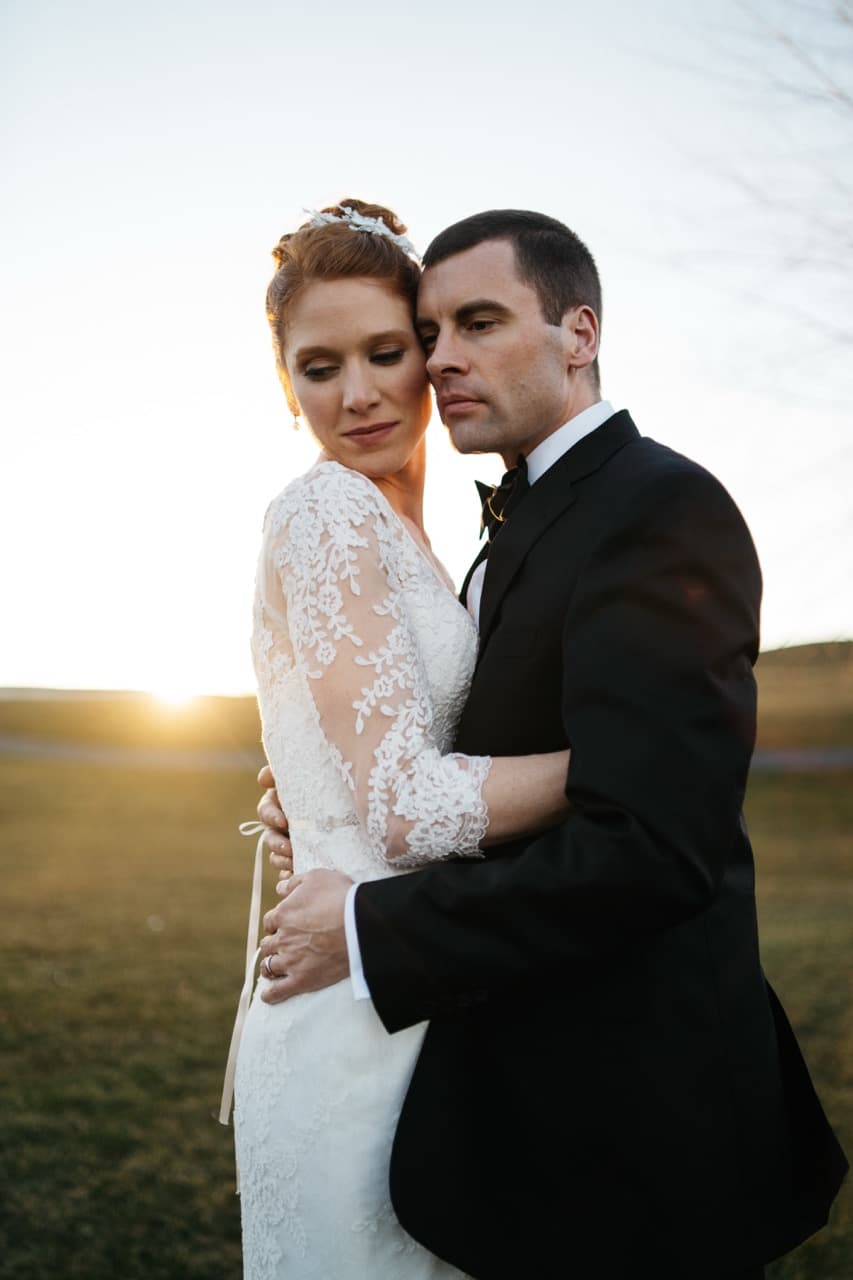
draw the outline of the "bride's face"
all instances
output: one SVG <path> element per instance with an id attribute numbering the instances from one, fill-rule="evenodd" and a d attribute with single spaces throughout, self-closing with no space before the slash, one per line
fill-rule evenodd
<path id="1" fill-rule="evenodd" d="M 291 387 L 300 409 L 326 456 L 372 477 L 391 475 L 401 471 L 419 448 L 431 414 L 431 402 L 424 356 L 407 302 L 383 281 L 365 277 L 312 282 L 299 296 L 289 314 L 283 353 Z"/>

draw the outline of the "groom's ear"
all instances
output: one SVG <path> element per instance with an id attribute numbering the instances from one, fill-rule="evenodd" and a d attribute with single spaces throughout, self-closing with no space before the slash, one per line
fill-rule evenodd
<path id="1" fill-rule="evenodd" d="M 564 314 L 561 322 L 566 350 L 568 368 L 584 369 L 592 365 L 598 355 L 599 339 L 599 321 L 594 311 L 586 304 L 569 309 Z"/>

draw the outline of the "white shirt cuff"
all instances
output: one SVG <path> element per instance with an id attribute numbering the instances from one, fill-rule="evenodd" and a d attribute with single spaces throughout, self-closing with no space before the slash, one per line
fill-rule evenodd
<path id="1" fill-rule="evenodd" d="M 355 1000 L 371 999 L 371 994 L 366 982 L 364 974 L 355 918 L 355 895 L 359 885 L 354 883 L 348 892 L 345 902 L 345 931 L 353 996 Z"/>

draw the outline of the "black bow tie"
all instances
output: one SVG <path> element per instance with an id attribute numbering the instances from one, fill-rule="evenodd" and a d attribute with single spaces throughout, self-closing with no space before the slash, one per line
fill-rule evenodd
<path id="1" fill-rule="evenodd" d="M 488 540 L 492 541 L 500 527 L 504 524 L 530 486 L 528 481 L 526 461 L 522 455 L 517 466 L 507 471 L 498 486 L 487 485 L 477 481 L 476 483 L 482 506 L 481 536 L 484 529 L 488 531 Z"/>

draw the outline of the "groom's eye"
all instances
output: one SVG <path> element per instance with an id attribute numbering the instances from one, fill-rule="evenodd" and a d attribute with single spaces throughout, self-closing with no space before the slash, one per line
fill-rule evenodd
<path id="1" fill-rule="evenodd" d="M 436 343 L 437 333 L 433 332 L 425 332 L 421 331 L 419 334 L 421 345 L 425 353 L 431 352 Z"/>
<path id="2" fill-rule="evenodd" d="M 484 318 L 470 320 L 468 328 L 475 332 L 485 332 L 495 325 L 495 320 Z"/>

